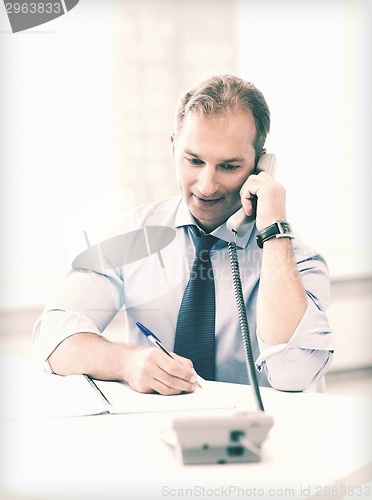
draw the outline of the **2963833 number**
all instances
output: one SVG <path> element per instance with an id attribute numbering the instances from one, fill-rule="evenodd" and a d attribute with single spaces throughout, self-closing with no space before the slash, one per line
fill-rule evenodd
<path id="1" fill-rule="evenodd" d="M 370 486 L 353 486 L 339 485 L 335 484 L 330 486 L 316 486 L 315 496 L 323 497 L 336 498 L 341 498 L 346 496 L 350 497 L 361 498 L 366 498 L 370 497 L 371 491 Z"/>
<path id="2" fill-rule="evenodd" d="M 8 14 L 61 14 L 61 3 L 55 2 L 38 2 L 33 2 L 29 3 L 23 2 L 17 2 L 11 3 L 9 2 L 5 4 L 6 10 Z"/>

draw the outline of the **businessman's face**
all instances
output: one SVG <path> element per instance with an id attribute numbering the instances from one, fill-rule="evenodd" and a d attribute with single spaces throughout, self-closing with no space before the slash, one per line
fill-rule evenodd
<path id="1" fill-rule="evenodd" d="M 227 220 L 241 205 L 239 192 L 246 179 L 254 171 L 255 153 L 254 147 L 255 129 L 254 119 L 251 112 L 238 112 L 207 117 L 194 112 L 189 112 L 186 116 L 179 132 L 172 137 L 172 155 L 176 166 L 178 183 L 183 197 L 191 213 L 206 232 L 210 232 Z"/>

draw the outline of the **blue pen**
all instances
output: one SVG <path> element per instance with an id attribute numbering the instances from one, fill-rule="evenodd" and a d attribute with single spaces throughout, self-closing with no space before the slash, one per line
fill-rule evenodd
<path id="1" fill-rule="evenodd" d="M 152 332 L 149 329 L 139 322 L 136 322 L 136 324 L 141 331 L 153 344 L 157 346 L 166 354 L 173 359 L 175 359 L 174 358 L 162 344 L 160 339 Z M 199 382 L 198 380 L 196 383 L 200 388 L 202 387 Z M 201 379 L 200 375 L 199 377 L 198 375 L 198 379 Z"/>

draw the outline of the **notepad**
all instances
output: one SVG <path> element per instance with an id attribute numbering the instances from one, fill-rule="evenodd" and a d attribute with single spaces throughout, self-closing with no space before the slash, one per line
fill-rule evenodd
<path id="1" fill-rule="evenodd" d="M 203 388 L 196 388 L 195 392 L 169 396 L 157 394 L 145 394 L 134 391 L 129 385 L 124 382 L 109 382 L 96 380 L 95 383 L 110 403 L 108 410 L 111 414 L 124 413 L 136 413 L 153 412 L 176 411 L 186 411 L 216 409 L 225 409 L 236 408 L 238 402 L 234 394 L 230 398 L 227 393 L 226 389 L 222 390 L 222 383 L 219 391 L 219 384 L 215 382 L 203 381 Z M 221 390 L 224 394 L 221 398 Z"/>
<path id="2" fill-rule="evenodd" d="M 0 419 L 4 420 L 15 419 L 97 415 L 106 413 L 117 414 L 155 412 L 195 411 L 217 409 L 232 409 L 252 404 L 252 399 L 249 386 L 247 389 L 247 401 L 241 401 L 241 392 L 236 384 L 232 384 L 204 381 L 202 388 L 197 388 L 194 392 L 171 396 L 167 396 L 156 394 L 145 394 L 134 391 L 126 382 L 94 381 L 97 387 L 93 387 L 84 376 L 78 375 L 63 377 L 42 372 L 34 363 L 26 359 L 0 357 L 0 394 L 2 403 L 0 407 Z"/>
<path id="3" fill-rule="evenodd" d="M 4 420 L 15 419 L 50 418 L 55 417 L 78 416 L 96 414 L 107 411 L 98 399 L 96 394 L 90 389 L 83 376 L 73 376 L 63 377 L 42 372 L 36 365 L 29 360 L 17 358 L 0 357 L 0 419 Z"/>

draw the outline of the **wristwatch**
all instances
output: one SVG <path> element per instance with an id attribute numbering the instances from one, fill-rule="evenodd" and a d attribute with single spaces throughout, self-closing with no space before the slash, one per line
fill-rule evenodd
<path id="1" fill-rule="evenodd" d="M 268 240 L 274 238 L 287 238 L 292 239 L 295 237 L 292 233 L 290 224 L 284 220 L 279 220 L 267 227 L 257 234 L 256 239 L 257 243 L 260 248 L 263 248 L 263 243 Z"/>

